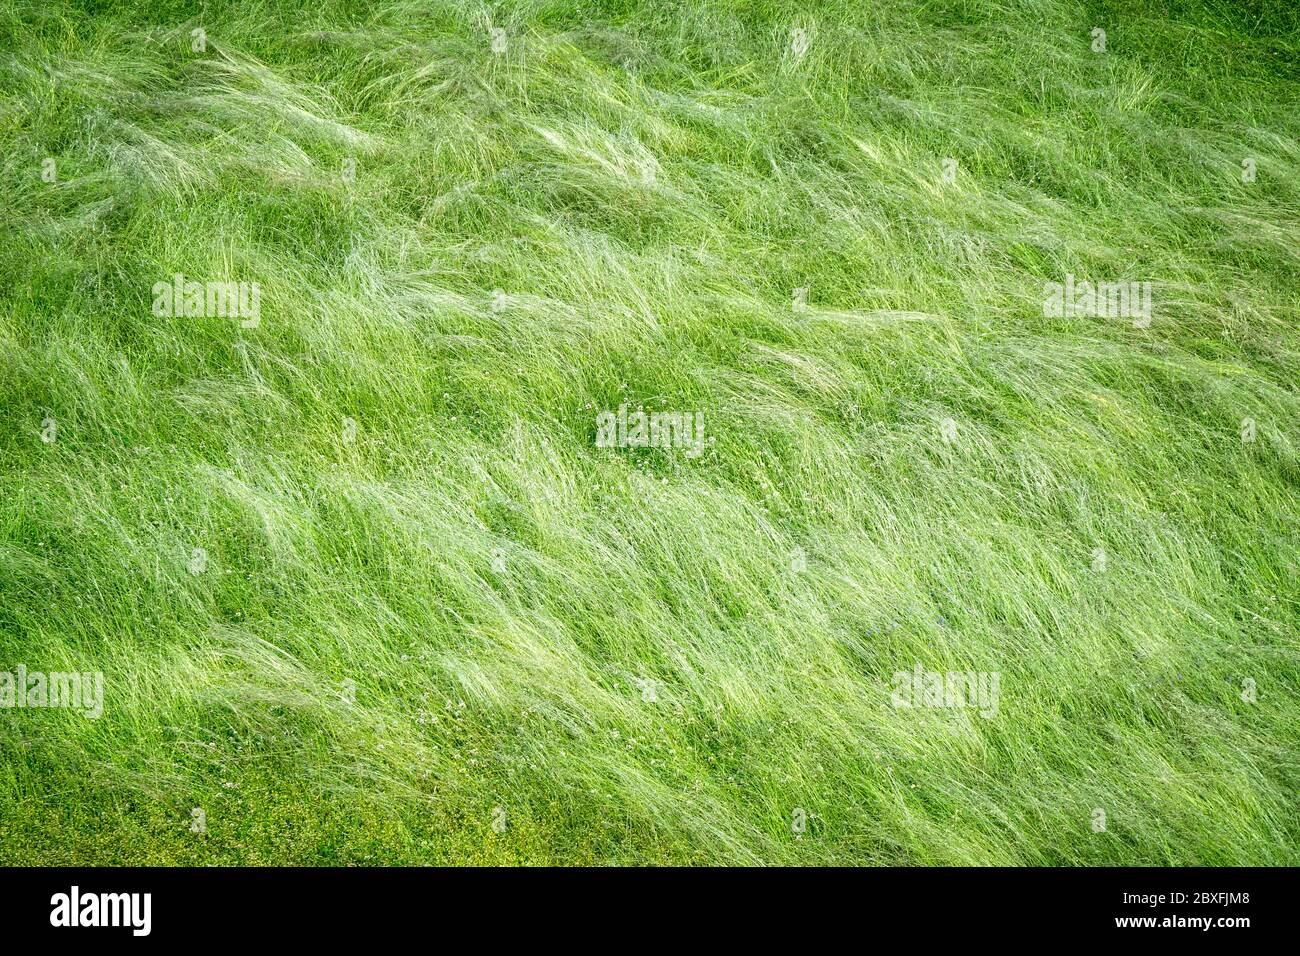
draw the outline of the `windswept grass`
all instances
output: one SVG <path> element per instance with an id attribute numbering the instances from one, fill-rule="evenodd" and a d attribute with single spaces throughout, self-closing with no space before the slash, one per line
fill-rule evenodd
<path id="1" fill-rule="evenodd" d="M 0 708 L 0 863 L 1287 864 L 1300 863 L 1300 466 L 1300 13 L 1278 2 L 632 2 L 131 3 L 6 0 L 0 27 L 0 671 L 103 671 L 105 713 Z M 596 414 L 621 407 L 704 413 L 705 451 L 596 448 Z M 1153 283 L 1152 323 L 1043 313 L 1044 284 L 1082 279 Z M 915 668 L 999 675 L 997 712 L 894 706 L 895 673 Z M 257 282 L 261 319 L 154 315 L 152 287 L 178 273 L 198 281 Z"/>

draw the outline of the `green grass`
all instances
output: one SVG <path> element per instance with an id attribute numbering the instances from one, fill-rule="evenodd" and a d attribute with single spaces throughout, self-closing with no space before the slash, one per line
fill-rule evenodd
<path id="1" fill-rule="evenodd" d="M 0 46 L 0 669 L 103 671 L 105 713 L 0 708 L 0 863 L 331 864 L 1297 864 L 1300 860 L 1300 465 L 1300 15 L 1290 2 L 796 2 L 722 0 L 183 4 L 2 0 Z M 705 414 L 707 450 L 596 448 L 596 413 L 624 405 Z M 174 275 L 260 284 L 261 325 L 220 317 L 154 317 L 152 286 Z M 1066 278 L 1152 282 L 1153 322 L 1043 314 L 1044 285 Z M 893 674 L 922 668 L 999 674 L 999 711 L 894 707 Z"/>

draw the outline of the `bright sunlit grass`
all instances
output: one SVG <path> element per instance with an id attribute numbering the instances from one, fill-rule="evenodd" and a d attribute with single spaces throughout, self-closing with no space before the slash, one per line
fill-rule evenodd
<path id="1" fill-rule="evenodd" d="M 1288 864 L 1300 843 L 1300 432 L 1300 17 L 1291 3 L 869 2 L 377 2 L 149 4 L 7 0 L 0 26 L 0 671 L 103 673 L 102 715 L 0 701 L 0 863 Z M 1151 283 L 1149 316 L 1044 308 L 1050 283 Z M 661 415 L 657 448 L 624 441 L 640 410 Z M 929 697 L 929 675 L 968 675 L 970 695 Z M 214 315 L 207 286 L 227 283 L 234 300 Z"/>

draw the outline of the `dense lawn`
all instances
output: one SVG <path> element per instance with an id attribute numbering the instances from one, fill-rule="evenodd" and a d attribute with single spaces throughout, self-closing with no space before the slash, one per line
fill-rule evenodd
<path id="1" fill-rule="evenodd" d="M 102 717 L 50 706 L 0 706 L 0 863 L 1299 864 L 1300 846 L 1300 14 L 1291 2 L 578 0 L 219 3 L 0 1 L 0 672 L 103 672 Z M 1051 283 L 1150 283 L 1151 312 L 1135 317 L 1045 307 Z M 601 447 L 600 413 L 682 413 L 666 447 Z M 981 706 L 906 706 L 917 668 L 997 692 Z M 186 283 L 247 283 L 243 311 L 214 315 L 205 284 L 188 315 Z"/>

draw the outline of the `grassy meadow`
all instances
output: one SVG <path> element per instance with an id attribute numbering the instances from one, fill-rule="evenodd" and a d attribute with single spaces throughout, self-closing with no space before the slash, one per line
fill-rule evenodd
<path id="1" fill-rule="evenodd" d="M 102 711 L 18 703 L 27 688 L 0 683 L 0 864 L 949 865 L 1298 865 L 1300 849 L 1300 7 L 1276 2 L 1005 0 L 587 0 L 179 3 L 0 1 L 0 671 L 102 673 Z M 1135 317 L 1046 308 L 1047 289 L 1065 283 L 1149 283 L 1151 310 Z M 690 441 L 599 442 L 601 414 L 690 416 Z M 977 674 L 990 704 L 928 697 L 928 674 Z M 209 283 L 247 290 L 214 315 Z"/>

